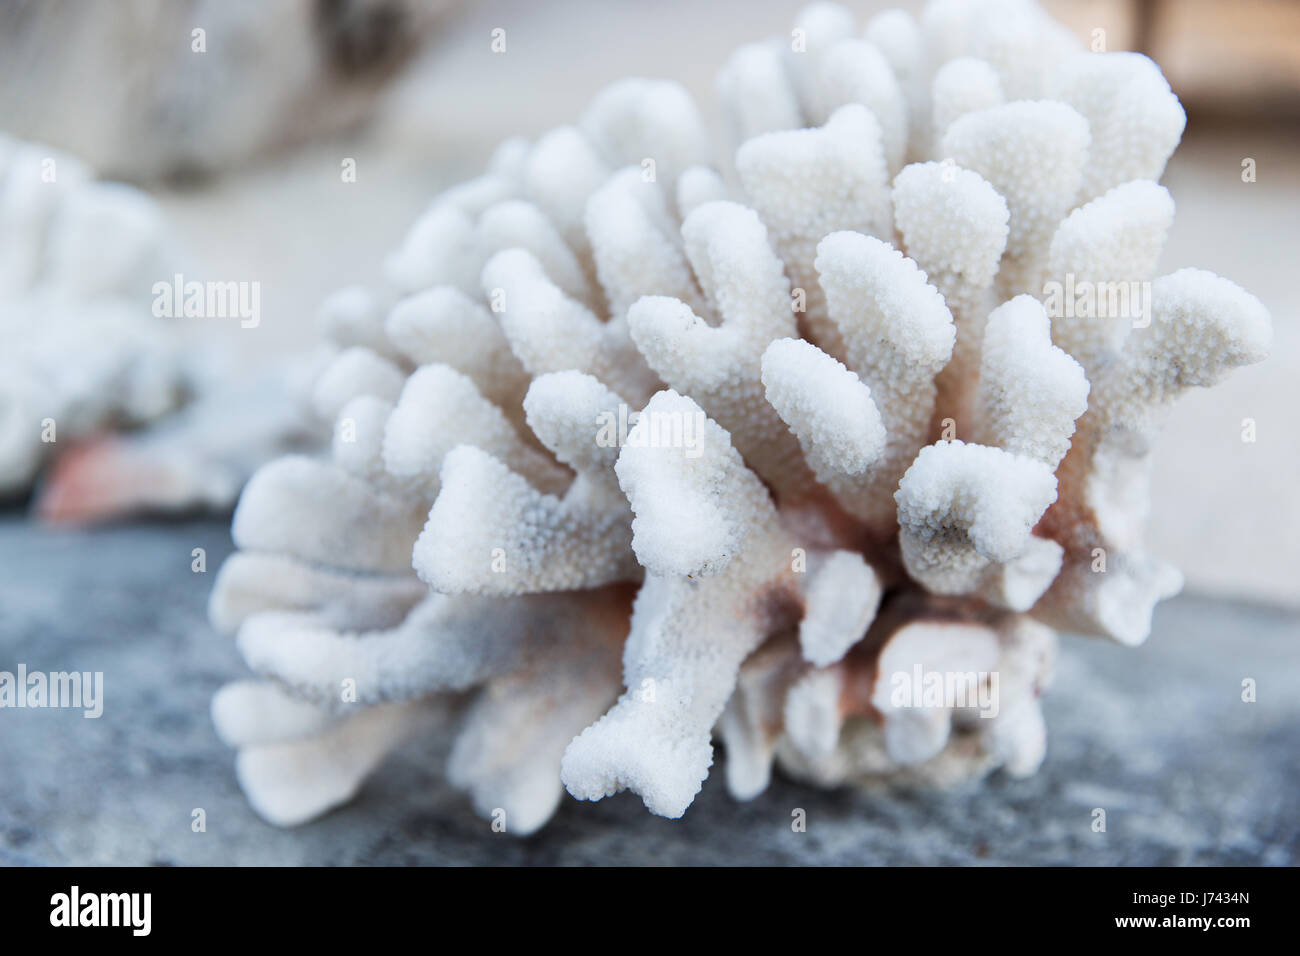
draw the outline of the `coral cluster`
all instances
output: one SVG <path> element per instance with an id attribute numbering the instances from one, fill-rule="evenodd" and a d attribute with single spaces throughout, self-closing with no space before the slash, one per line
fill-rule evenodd
<path id="1" fill-rule="evenodd" d="M 943 783 L 990 771 L 1032 774 L 1045 755 L 1039 695 L 1050 675 L 1057 627 L 1136 644 L 1148 634 L 1153 604 L 1179 590 L 1180 574 L 1142 551 L 1147 465 L 1160 415 L 1179 393 L 1265 356 L 1271 324 L 1260 302 L 1229 281 L 1193 268 L 1154 278 L 1174 204 L 1158 180 L 1183 131 L 1184 113 L 1155 64 L 1136 53 L 1089 53 L 1030 2 L 940 3 L 918 20 L 899 10 L 878 14 L 861 29 L 843 8 L 820 3 L 801 13 L 790 36 L 736 50 L 716 82 L 735 161 L 714 165 L 707 125 L 684 89 L 668 81 L 625 80 L 599 94 L 577 124 L 501 146 L 485 175 L 438 196 L 388 261 L 384 288 L 343 290 L 325 304 L 322 322 L 339 353 L 315 386 L 317 411 L 337 422 L 330 458 L 286 457 L 263 468 L 245 490 L 233 523 L 238 552 L 222 568 L 210 609 L 258 677 L 223 688 L 212 708 L 252 806 L 273 823 L 300 823 L 348 798 L 393 746 L 450 707 L 462 722 L 447 772 L 485 815 L 503 811 L 510 832 L 529 833 L 551 816 L 564 790 L 590 801 L 630 788 L 658 815 L 680 816 L 698 793 L 722 741 L 728 789 L 741 800 L 764 790 L 774 766 L 823 786 L 880 778 Z M 898 693 L 908 677 L 938 674 L 960 697 Z M 1128 306 L 1106 310 L 1107 295 L 1138 289 Z M 1056 287 L 1094 292 L 1062 304 Z"/>
<path id="2" fill-rule="evenodd" d="M 161 211 L 147 196 L 128 186 L 96 180 L 84 163 L 57 150 L 0 136 L 0 338 L 5 344 L 0 356 L 0 497 L 24 491 L 53 451 L 106 428 L 134 425 L 160 418 L 184 400 L 187 384 L 179 343 L 149 310 L 149 289 L 154 280 L 168 272 L 171 254 Z"/>
<path id="3" fill-rule="evenodd" d="M 288 449 L 322 446 L 325 432 L 295 397 L 312 358 L 281 361 L 253 371 L 215 336 L 184 327 L 180 301 L 158 309 L 158 285 L 170 287 L 183 259 L 158 203 L 129 185 L 97 179 L 86 164 L 65 152 L 0 135 L 0 384 L 0 499 L 25 495 L 41 477 L 34 499 L 36 514 L 49 521 L 93 521 L 136 511 L 178 511 L 207 508 L 228 512 L 255 468 Z"/>

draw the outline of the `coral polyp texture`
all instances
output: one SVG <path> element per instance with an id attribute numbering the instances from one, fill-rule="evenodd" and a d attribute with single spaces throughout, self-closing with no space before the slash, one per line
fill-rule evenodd
<path id="1" fill-rule="evenodd" d="M 298 824 L 349 798 L 393 746 L 448 719 L 461 722 L 446 774 L 512 833 L 535 831 L 568 793 L 586 801 L 634 790 L 654 814 L 680 817 L 698 794 L 722 743 L 727 788 L 740 800 L 763 792 L 774 768 L 822 787 L 880 779 L 943 785 L 998 769 L 1031 775 L 1045 757 L 1041 694 L 1051 674 L 1057 628 L 1136 645 L 1147 636 L 1154 604 L 1180 590 L 1181 574 L 1142 549 L 1148 463 L 1160 417 L 1178 393 L 1265 357 L 1271 320 L 1259 301 L 1226 279 L 1193 268 L 1155 277 L 1174 203 L 1158 180 L 1184 129 L 1184 112 L 1155 64 L 1139 54 L 1083 52 L 1069 34 L 1030 3 L 933 3 L 920 18 L 889 10 L 861 26 L 836 5 L 803 10 L 789 36 L 739 48 L 720 70 L 716 90 L 733 149 L 719 162 L 703 114 L 676 83 L 632 78 L 604 90 L 575 124 L 501 146 L 484 175 L 436 197 L 389 259 L 383 288 L 348 288 L 326 302 L 321 321 L 339 351 L 313 393 L 318 412 L 337 422 L 330 458 L 287 457 L 261 469 L 244 492 L 232 528 L 239 550 L 221 570 L 210 609 L 258 677 L 223 688 L 212 708 L 252 806 L 273 823 Z"/>

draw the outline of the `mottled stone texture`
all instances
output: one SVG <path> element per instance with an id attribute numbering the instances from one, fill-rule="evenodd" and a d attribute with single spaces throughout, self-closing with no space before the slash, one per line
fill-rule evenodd
<path id="1" fill-rule="evenodd" d="M 714 774 L 680 822 L 647 815 L 633 794 L 595 804 L 564 802 L 549 828 L 523 841 L 493 832 L 440 772 L 447 743 L 429 739 L 396 754 L 351 805 L 289 832 L 265 824 L 247 807 L 231 772 L 232 754 L 215 738 L 203 701 L 243 669 L 229 640 L 215 637 L 204 617 L 209 577 L 190 572 L 191 549 L 205 547 L 210 576 L 231 547 L 218 521 L 119 527 L 89 533 L 41 531 L 12 514 L 0 519 L 0 668 L 104 670 L 106 709 L 98 722 L 67 711 L 0 710 L 0 864 L 1006 864 L 1295 864 L 1300 857 L 1299 662 L 1293 653 L 1300 620 L 1294 613 L 1195 596 L 1177 598 L 1158 609 L 1150 641 L 1123 654 L 1101 641 L 1066 638 L 1046 710 L 1053 732 L 1043 770 L 1025 781 L 995 775 L 982 785 L 950 792 L 820 792 L 777 777 L 764 795 L 743 805 L 727 796 L 721 774 Z M 1240 702 L 1241 678 L 1258 680 L 1258 703 Z M 790 832 L 791 810 L 807 810 L 807 833 Z M 1089 829 L 1095 806 L 1108 810 L 1106 834 Z M 191 810 L 206 809 L 207 833 L 191 832 Z"/>

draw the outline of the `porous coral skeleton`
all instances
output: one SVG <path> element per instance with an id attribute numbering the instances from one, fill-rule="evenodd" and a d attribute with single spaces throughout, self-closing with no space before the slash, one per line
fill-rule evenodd
<path id="1" fill-rule="evenodd" d="M 319 412 L 338 422 L 330 459 L 286 458 L 263 468 L 245 491 L 232 527 L 239 550 L 222 569 L 210 607 L 217 628 L 232 632 L 257 679 L 227 686 L 213 702 L 218 732 L 238 750 L 237 774 L 254 807 L 273 823 L 300 823 L 349 797 L 393 745 L 471 692 L 447 772 L 485 814 L 504 809 L 509 831 L 529 833 L 550 817 L 564 791 L 591 801 L 631 788 L 654 814 L 680 816 L 702 786 L 721 738 L 729 790 L 743 800 L 763 791 L 774 766 L 823 786 L 880 777 L 945 783 L 991 770 L 1032 774 L 1045 755 L 1040 701 L 1055 649 L 1054 626 L 1136 644 L 1148 634 L 1153 604 L 1179 590 L 1180 574 L 1142 551 L 1146 470 L 1158 417 L 1177 394 L 1265 356 L 1271 325 L 1261 303 L 1229 281 L 1191 268 L 1153 279 L 1174 204 L 1157 181 L 1184 128 L 1184 113 L 1155 64 L 1139 54 L 1089 54 L 1031 3 L 937 3 L 920 20 L 889 10 L 860 28 L 836 5 L 808 7 L 787 37 L 738 49 L 719 73 L 718 94 L 735 144 L 734 163 L 713 167 L 706 126 L 686 92 L 670 81 L 624 80 L 599 95 L 576 125 L 501 146 L 485 175 L 438 196 L 388 262 L 386 288 L 343 290 L 324 305 L 324 328 L 340 350 L 314 392 Z M 1151 282 L 1149 316 L 1047 315 L 1043 290 L 1068 276 L 1072 282 Z M 997 677 L 997 714 L 980 716 L 970 699 L 914 708 L 893 693 L 895 676 L 919 672 Z M 599 438 L 627 407 L 642 412 L 621 446 Z"/>

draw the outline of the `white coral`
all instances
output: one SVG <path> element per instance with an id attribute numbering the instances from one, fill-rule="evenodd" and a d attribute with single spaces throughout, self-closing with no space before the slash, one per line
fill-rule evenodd
<path id="1" fill-rule="evenodd" d="M 241 750 L 240 779 L 264 816 L 292 823 L 338 802 L 432 705 L 476 688 L 448 771 L 486 815 L 501 810 L 514 833 L 541 826 L 564 787 L 583 800 L 633 789 L 656 814 L 683 814 L 711 769 L 715 731 L 727 752 L 727 786 L 742 800 L 762 792 L 775 765 L 822 786 L 877 777 L 944 783 L 999 767 L 1032 774 L 1046 752 L 1039 693 L 1050 677 L 1056 625 L 1133 644 L 1147 635 L 1152 604 L 1178 589 L 1179 575 L 1141 550 L 1146 468 L 1160 412 L 1177 394 L 1265 356 L 1270 322 L 1260 303 L 1228 281 L 1194 269 L 1153 278 L 1173 204 L 1156 181 L 1183 128 L 1182 112 L 1153 63 L 1135 54 L 1087 54 L 1029 0 L 937 1 L 920 21 L 893 10 L 858 30 L 844 9 L 817 3 L 795 21 L 802 50 L 777 40 L 743 47 L 722 67 L 717 86 L 736 153 L 732 168 L 710 168 L 704 122 L 672 83 L 628 80 L 598 97 L 578 125 L 501 147 L 485 176 L 439 196 L 389 261 L 389 287 L 337 299 L 326 332 L 343 350 L 317 386 L 318 405 L 350 426 L 329 460 L 289 459 L 265 468 L 247 489 L 234 522 L 238 546 L 213 593 L 212 616 L 266 682 L 223 692 L 213 712 L 222 735 Z M 1149 316 L 1059 311 L 1051 282 L 1151 282 Z M 933 702 L 894 693 L 911 675 L 947 677 L 949 694 Z"/>
<path id="2" fill-rule="evenodd" d="M 166 273 L 168 249 L 161 212 L 144 194 L 124 185 L 95 180 L 89 168 L 73 157 L 40 145 L 0 137 L 0 337 L 6 343 L 0 357 L 0 496 L 25 490 L 51 452 L 108 427 L 148 422 L 172 410 L 183 398 L 187 384 L 176 342 L 165 330 L 165 322 L 150 314 L 147 292 L 153 281 Z"/>
<path id="3" fill-rule="evenodd" d="M 15 141 L 0 134 L 0 339 L 5 343 L 0 355 L 0 499 L 25 493 L 46 468 L 33 502 L 38 516 L 51 521 L 89 521 L 137 510 L 230 509 L 247 479 L 258 466 L 292 446 L 320 442 L 318 431 L 298 404 L 287 399 L 306 369 L 291 362 L 250 373 L 215 336 L 199 332 L 173 311 L 159 309 L 157 284 L 171 285 L 183 262 L 158 203 L 133 187 L 97 179 L 78 159 L 39 144 Z M 405 379 L 395 372 L 395 387 Z"/>

